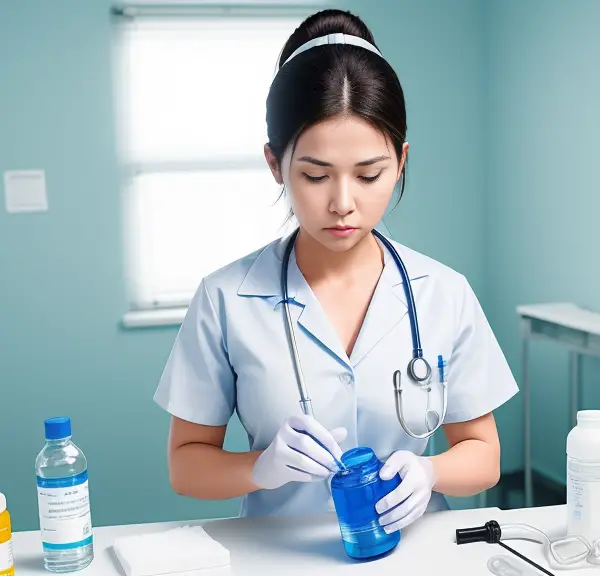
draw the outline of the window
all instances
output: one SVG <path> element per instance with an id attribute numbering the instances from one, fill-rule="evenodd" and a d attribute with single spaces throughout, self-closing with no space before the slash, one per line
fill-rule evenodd
<path id="1" fill-rule="evenodd" d="M 263 146 L 266 141 L 265 106 L 268 90 L 275 73 L 277 60 L 285 41 L 306 15 L 299 12 L 263 12 L 246 9 L 243 15 L 221 9 L 220 13 L 197 13 L 192 16 L 149 17 L 135 16 L 118 19 L 118 51 L 117 102 L 119 118 L 118 139 L 125 199 L 126 268 L 132 310 L 147 310 L 187 306 L 202 277 L 231 261 L 253 251 L 282 234 L 288 209 L 264 159 Z"/>

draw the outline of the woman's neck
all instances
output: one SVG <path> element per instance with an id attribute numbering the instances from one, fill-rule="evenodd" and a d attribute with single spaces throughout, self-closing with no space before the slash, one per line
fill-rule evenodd
<path id="1" fill-rule="evenodd" d="M 353 276 L 364 271 L 365 266 L 375 266 L 379 269 L 383 269 L 383 253 L 379 244 L 372 234 L 367 235 L 349 250 L 338 252 L 330 250 L 315 240 L 307 233 L 300 229 L 295 245 L 295 254 L 298 267 L 308 283 L 343 277 Z"/>

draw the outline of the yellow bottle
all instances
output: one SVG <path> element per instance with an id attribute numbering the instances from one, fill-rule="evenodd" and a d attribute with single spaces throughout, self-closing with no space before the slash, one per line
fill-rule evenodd
<path id="1" fill-rule="evenodd" d="M 14 576 L 13 554 L 12 547 L 12 543 L 11 524 L 9 512 L 6 508 L 6 499 L 4 494 L 0 493 L 0 576 Z"/>

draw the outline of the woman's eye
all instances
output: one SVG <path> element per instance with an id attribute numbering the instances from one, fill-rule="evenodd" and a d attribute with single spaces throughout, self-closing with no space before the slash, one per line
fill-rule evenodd
<path id="1" fill-rule="evenodd" d="M 303 173 L 303 176 L 308 180 L 313 183 L 318 183 L 324 181 L 328 177 L 327 175 L 319 176 L 312 176 L 306 173 Z M 381 175 L 382 171 L 379 172 L 379 173 L 373 176 L 359 176 L 359 179 L 366 183 L 372 183 L 378 180 Z"/>
<path id="2" fill-rule="evenodd" d="M 360 176 L 359 178 L 363 180 L 364 182 L 368 183 L 372 183 L 378 180 L 381 175 L 381 173 L 380 171 L 377 175 L 369 177 L 367 176 Z"/>
<path id="3" fill-rule="evenodd" d="M 326 175 L 322 176 L 310 176 L 309 174 L 303 173 L 303 174 L 307 180 L 308 179 L 310 182 L 317 183 L 318 183 L 322 181 L 327 177 Z"/>

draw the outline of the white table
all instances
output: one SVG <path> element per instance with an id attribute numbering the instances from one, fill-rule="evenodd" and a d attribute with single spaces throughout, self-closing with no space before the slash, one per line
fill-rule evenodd
<path id="1" fill-rule="evenodd" d="M 236 518 L 200 521 L 210 535 L 231 551 L 231 566 L 203 572 L 203 576 L 261 576 L 275 574 L 317 576 L 336 574 L 396 576 L 400 574 L 413 575 L 488 575 L 487 562 L 492 555 L 509 553 L 498 546 L 485 543 L 458 545 L 454 542 L 456 528 L 483 525 L 486 521 L 494 519 L 500 522 L 523 522 L 531 524 L 554 535 L 564 534 L 565 506 L 500 511 L 496 508 L 448 511 L 433 513 L 424 516 L 404 531 L 401 542 L 392 554 L 372 562 L 356 562 L 347 557 L 342 546 L 335 514 L 307 517 Z M 162 530 L 190 522 L 178 522 L 104 527 L 95 528 L 95 558 L 87 568 L 76 573 L 82 576 L 123 576 L 123 572 L 111 548 L 116 536 Z M 16 576 L 49 575 L 43 568 L 39 531 L 14 533 L 13 538 Z M 533 542 L 513 541 L 512 546 L 547 568 L 542 555 L 541 546 Z M 599 569 L 570 571 L 568 575 L 600 573 Z"/>
<path id="2" fill-rule="evenodd" d="M 531 394 L 528 363 L 529 353 L 529 341 L 533 339 L 550 340 L 567 348 L 570 352 L 570 418 L 572 428 L 576 423 L 576 414 L 579 408 L 580 389 L 580 359 L 581 355 L 600 356 L 600 314 L 579 307 L 570 303 L 542 303 L 544 304 L 523 305 L 516 308 L 521 319 L 522 351 L 522 371 L 521 384 L 524 401 L 524 464 L 525 486 L 525 506 L 533 506 L 533 488 L 531 442 Z"/>

